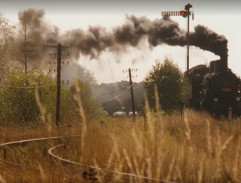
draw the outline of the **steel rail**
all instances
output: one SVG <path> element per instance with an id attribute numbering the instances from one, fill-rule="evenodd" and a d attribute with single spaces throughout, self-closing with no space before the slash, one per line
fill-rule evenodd
<path id="1" fill-rule="evenodd" d="M 124 172 L 116 171 L 108 169 L 106 169 L 89 165 L 80 163 L 66 159 L 63 158 L 58 156 L 52 152 L 55 149 L 59 147 L 64 146 L 64 144 L 60 144 L 58 145 L 53 147 L 48 150 L 49 155 L 56 159 L 57 159 L 63 162 L 75 165 L 89 168 L 105 172 L 117 174 L 124 175 L 122 176 L 134 177 L 142 179 L 149 180 L 157 182 L 170 183 L 178 183 L 176 182 L 170 181 L 148 177 L 135 174 L 128 173 Z"/>
<path id="2" fill-rule="evenodd" d="M 0 144 L 0 149 L 1 147 L 4 151 L 4 159 L 0 160 L 7 164 L 8 165 L 17 167 L 23 169 L 25 169 L 32 172 L 39 172 L 39 169 L 35 168 L 31 168 L 24 165 L 23 165 L 9 161 L 6 160 L 6 147 L 12 146 L 15 145 L 20 145 L 28 143 L 37 142 L 48 140 L 53 140 L 67 138 L 74 138 L 81 137 L 81 135 L 74 135 L 72 136 L 60 136 L 48 137 L 38 138 L 30 139 L 15 141 L 7 142 Z M 45 173 L 49 174 L 62 175 L 70 177 L 81 177 L 77 174 L 63 173 L 64 172 L 54 171 L 46 171 Z"/>
<path id="3" fill-rule="evenodd" d="M 4 149 L 3 150 L 3 154 L 5 162 L 7 158 L 7 151 L 6 149 L 10 147 L 8 146 L 19 145 L 25 144 L 27 143 L 36 142 L 48 140 L 62 139 L 65 138 L 72 138 L 81 137 L 81 135 L 76 135 L 74 136 L 60 136 L 48 137 L 38 138 L 30 139 L 15 141 L 7 142 L 0 144 L 0 148 Z"/>
<path id="4" fill-rule="evenodd" d="M 50 140 L 56 139 L 69 138 L 81 137 L 81 135 L 76 135 L 72 136 L 60 136 L 48 137 L 38 138 L 30 139 L 15 141 L 8 142 L 0 144 L 0 147 L 15 145 L 18 145 L 27 143 L 39 141 Z"/>

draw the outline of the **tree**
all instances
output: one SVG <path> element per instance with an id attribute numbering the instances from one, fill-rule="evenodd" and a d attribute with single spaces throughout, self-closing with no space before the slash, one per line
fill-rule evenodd
<path id="1" fill-rule="evenodd" d="M 72 86 L 71 89 L 71 95 L 75 105 L 76 110 L 78 107 L 79 109 L 79 105 L 78 103 L 75 99 L 76 97 L 74 96 L 79 95 L 80 95 L 81 102 L 85 113 L 86 118 L 88 121 L 92 119 L 96 119 L 103 116 L 104 115 L 103 110 L 99 101 L 95 100 L 92 95 L 91 89 L 88 83 L 78 80 L 77 82 L 79 89 L 80 87 L 80 92 L 78 93 L 76 89 L 76 86 Z"/>
<path id="2" fill-rule="evenodd" d="M 30 72 L 28 76 L 25 75 L 24 72 L 18 69 L 12 69 L 6 76 L 5 80 L 2 84 L 0 90 L 0 118 L 2 123 L 15 122 L 13 123 L 33 122 L 37 121 L 39 116 L 39 109 L 36 102 L 35 97 L 35 90 L 37 87 L 40 99 L 47 111 L 50 112 L 54 111 L 55 102 L 54 102 L 56 94 L 56 87 L 55 83 L 53 79 L 45 75 L 41 72 Z"/>
<path id="3" fill-rule="evenodd" d="M 62 67 L 61 73 L 61 77 L 65 80 L 67 80 L 71 81 L 75 78 L 80 79 L 82 81 L 91 85 L 97 85 L 97 82 L 92 73 L 84 67 L 78 64 L 76 61 L 72 60 L 70 65 L 67 67 Z"/>
<path id="4" fill-rule="evenodd" d="M 157 110 L 155 107 L 155 101 L 158 100 L 154 97 L 155 95 L 154 88 L 156 84 L 159 99 L 158 104 L 159 103 L 162 110 L 168 113 L 170 113 L 178 109 L 179 103 L 181 101 L 185 101 L 187 98 L 188 90 L 189 86 L 187 80 L 176 64 L 174 64 L 172 60 L 166 58 L 163 63 L 157 62 L 156 63 L 146 77 L 144 81 L 145 83 L 145 87 L 151 108 L 154 108 L 155 112 Z"/>
<path id="5" fill-rule="evenodd" d="M 2 77 L 4 73 L 7 73 L 8 71 L 8 56 L 7 52 L 10 45 L 13 42 L 14 38 L 15 26 L 9 25 L 8 21 L 4 16 L 0 14 L 0 65 L 1 63 L 0 72 L 0 77 Z"/>

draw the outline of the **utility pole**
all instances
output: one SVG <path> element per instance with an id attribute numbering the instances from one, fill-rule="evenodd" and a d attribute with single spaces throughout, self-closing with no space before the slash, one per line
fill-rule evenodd
<path id="1" fill-rule="evenodd" d="M 129 67 L 128 71 L 129 69 L 129 75 L 130 85 L 131 97 L 132 105 L 133 117 L 135 120 L 135 110 L 134 97 L 133 88 L 132 79 L 131 70 Z"/>
<path id="2" fill-rule="evenodd" d="M 25 65 L 25 75 L 27 75 L 27 35 L 26 24 L 25 22 L 24 27 L 25 41 L 25 45 L 24 43 L 25 47 L 24 49 L 25 63 L 24 61 Z"/>
<path id="3" fill-rule="evenodd" d="M 57 45 L 51 44 L 46 44 L 47 47 L 52 47 L 57 49 L 57 74 L 56 83 L 57 87 L 56 100 L 56 126 L 59 126 L 60 118 L 60 106 L 61 100 L 60 102 L 61 90 L 61 66 L 62 52 L 63 48 L 68 48 L 68 46 L 62 46 L 59 42 Z M 69 65 L 69 62 L 68 63 Z"/>
<path id="4" fill-rule="evenodd" d="M 130 87 L 131 95 L 132 109 L 134 121 L 135 121 L 136 114 L 135 109 L 134 94 L 133 89 L 132 76 L 132 72 L 131 74 L 132 70 L 134 72 L 138 71 L 138 69 L 130 69 L 130 68 L 127 70 L 123 70 L 123 73 L 128 72 L 129 74 L 130 75 L 126 77 L 129 77 Z M 137 78 L 137 75 L 136 76 Z"/>
<path id="5" fill-rule="evenodd" d="M 62 45 L 59 43 L 58 42 L 57 49 L 57 89 L 56 104 L 56 126 L 59 126 L 60 118 L 60 99 L 61 83 L 61 59 Z"/>

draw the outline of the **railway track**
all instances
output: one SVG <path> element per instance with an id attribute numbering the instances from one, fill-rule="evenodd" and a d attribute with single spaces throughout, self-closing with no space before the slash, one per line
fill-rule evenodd
<path id="1" fill-rule="evenodd" d="M 96 173 L 93 172 L 98 171 L 99 171 L 107 173 L 116 174 L 118 174 L 122 176 L 130 177 L 147 180 L 153 182 L 171 183 L 178 183 L 176 182 L 170 181 L 158 179 L 153 178 L 139 175 L 135 174 L 128 173 L 124 172 L 116 171 L 108 169 L 106 169 L 89 165 L 88 165 L 81 163 L 73 161 L 66 159 L 63 158 L 53 153 L 53 149 L 54 150 L 65 145 L 66 144 L 60 144 L 50 148 L 48 151 L 49 155 L 58 160 L 64 163 L 80 166 L 82 167 L 89 168 L 90 172 L 88 173 L 87 171 L 86 173 L 93 177 L 94 180 Z"/>
<path id="2" fill-rule="evenodd" d="M 82 136 L 80 135 L 76 135 L 72 136 L 57 136 L 49 137 L 37 138 L 21 140 L 15 141 L 7 142 L 0 144 L 0 150 L 3 150 L 3 156 L 2 160 L 0 157 L 0 163 L 2 163 L 5 168 L 9 170 L 17 170 L 21 172 L 30 173 L 32 174 L 30 175 L 38 175 L 43 174 L 43 173 L 40 167 L 35 167 L 9 160 L 10 159 L 11 159 L 7 152 L 10 151 L 11 153 L 12 149 L 12 148 L 17 147 L 23 145 L 25 146 L 30 143 L 34 143 L 38 142 L 38 143 L 46 141 L 59 140 L 63 140 L 73 138 L 79 138 Z M 56 169 L 48 169 L 44 170 L 44 174 L 50 176 L 58 176 L 65 177 L 68 179 L 77 180 L 81 180 L 82 176 L 78 174 L 65 171 L 63 171 Z M 47 163 L 51 164 L 51 161 Z M 30 154 L 30 152 L 27 153 Z"/>
<path id="3" fill-rule="evenodd" d="M 77 135 L 73 136 L 60 136 L 48 137 L 38 138 L 30 139 L 15 141 L 7 142 L 0 144 L 0 148 L 4 149 L 3 150 L 4 156 L 4 160 L 6 160 L 7 156 L 7 150 L 10 146 L 21 145 L 29 143 L 36 142 L 51 140 L 61 139 L 68 138 L 77 138 L 81 137 L 80 135 Z"/>
<path id="4" fill-rule="evenodd" d="M 96 176 L 98 172 L 102 172 L 112 174 L 117 174 L 124 177 L 132 178 L 141 179 L 152 182 L 173 183 L 178 183 L 176 182 L 170 181 L 148 177 L 140 175 L 129 173 L 117 171 L 112 170 L 93 166 L 65 159 L 53 153 L 53 151 L 59 148 L 60 147 L 62 147 L 66 144 L 59 144 L 57 145 L 52 147 L 48 149 L 48 153 L 52 158 L 61 162 L 64 164 L 66 164 L 78 166 L 85 169 L 82 173 L 81 177 L 84 178 L 88 177 L 89 180 L 93 180 L 97 181 L 98 180 Z M 17 141 L 7 142 L 0 144 L 0 148 L 3 149 L 3 159 L 6 164 L 28 170 L 39 173 L 39 169 L 26 167 L 26 166 L 13 162 L 7 160 L 7 150 L 14 146 L 25 145 L 29 143 L 39 142 L 69 138 L 79 138 L 82 136 L 80 135 L 77 135 L 73 136 L 60 136 L 48 137 L 29 139 L 21 140 Z M 66 176 L 80 177 L 79 173 L 65 173 Z M 63 172 L 57 171 L 51 171 L 50 174 L 63 175 Z M 90 169 L 87 172 L 86 169 Z"/>

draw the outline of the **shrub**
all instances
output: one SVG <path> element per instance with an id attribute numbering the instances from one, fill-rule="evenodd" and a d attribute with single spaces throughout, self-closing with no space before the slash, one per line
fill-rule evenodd
<path id="1" fill-rule="evenodd" d="M 79 86 L 72 86 L 71 88 L 71 92 L 73 97 L 72 100 L 74 101 L 75 107 L 75 108 L 79 108 L 80 107 L 78 103 L 74 98 L 74 95 L 80 95 L 82 106 L 84 110 L 86 117 L 87 121 L 94 119 L 98 119 L 99 117 L 103 117 L 104 113 L 99 101 L 95 100 L 92 95 L 91 89 L 88 83 L 78 80 L 76 84 Z M 77 92 L 76 87 L 79 87 L 80 91 L 79 93 Z"/>
<path id="2" fill-rule="evenodd" d="M 35 100 L 35 89 L 37 89 L 40 97 L 41 101 L 46 108 L 48 110 L 52 112 L 54 110 L 53 105 L 56 91 L 55 84 L 53 79 L 45 75 L 41 72 L 29 72 L 27 76 L 21 71 L 17 69 L 12 69 L 6 76 L 6 78 L 1 87 L 0 92 L 0 114 L 1 122 L 5 123 L 8 122 L 31 122 L 36 121 L 39 116 L 39 110 L 37 104 Z"/>
<path id="3" fill-rule="evenodd" d="M 159 96 L 159 101 L 158 101 L 160 105 L 162 110 L 169 113 L 175 111 L 178 107 L 178 103 L 181 101 L 185 101 L 187 97 L 188 92 L 188 84 L 187 80 L 184 76 L 184 75 L 180 70 L 177 65 L 175 65 L 172 61 L 167 58 L 166 58 L 163 63 L 157 62 L 153 67 L 151 71 L 150 71 L 145 79 L 145 86 L 148 98 L 150 103 L 150 107 L 155 109 L 155 100 L 157 100 L 154 94 L 154 87 L 156 84 L 157 90 L 157 92 Z"/>

